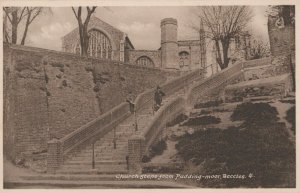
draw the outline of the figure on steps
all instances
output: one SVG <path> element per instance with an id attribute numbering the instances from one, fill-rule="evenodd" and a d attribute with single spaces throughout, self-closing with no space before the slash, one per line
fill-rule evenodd
<path id="1" fill-rule="evenodd" d="M 165 93 L 161 90 L 160 86 L 157 86 L 157 88 L 154 95 L 154 99 L 155 103 L 154 107 L 154 111 L 157 111 L 160 107 L 162 104 L 162 99 L 164 95 L 165 97 Z"/>
<path id="2" fill-rule="evenodd" d="M 134 100 L 134 96 L 132 92 L 130 91 L 129 90 L 128 95 L 126 101 L 127 102 L 129 103 L 129 108 L 131 113 L 134 114 L 135 108 Z"/>

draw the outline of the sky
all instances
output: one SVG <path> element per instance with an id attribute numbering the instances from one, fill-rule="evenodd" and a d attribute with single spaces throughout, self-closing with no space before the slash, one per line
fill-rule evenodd
<path id="1" fill-rule="evenodd" d="M 178 40 L 197 39 L 198 35 L 191 27 L 196 18 L 196 14 L 195 13 L 196 7 L 179 6 L 167 7 L 142 7 L 97 7 L 95 16 L 126 33 L 129 37 L 136 49 L 158 49 L 160 46 L 160 22 L 162 18 L 172 17 L 178 19 Z M 30 27 L 27 39 L 27 45 L 49 49 L 56 50 L 61 50 L 61 38 L 73 29 L 77 27 L 77 21 L 70 7 L 58 8 L 60 7 L 52 7 L 52 14 L 48 13 L 42 15 L 33 22 Z M 252 6 L 254 16 L 249 26 L 250 31 L 254 34 L 255 37 L 266 40 L 268 39 L 267 29 L 266 6 Z"/>

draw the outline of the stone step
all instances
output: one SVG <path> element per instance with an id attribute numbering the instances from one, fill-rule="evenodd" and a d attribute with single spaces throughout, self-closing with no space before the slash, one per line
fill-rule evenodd
<path id="1" fill-rule="evenodd" d="M 95 159 L 95 164 L 98 165 L 117 165 L 126 164 L 126 161 L 124 157 L 124 160 L 112 160 L 114 161 L 108 160 L 103 161 L 99 160 L 100 161 L 96 160 Z M 63 164 L 66 165 L 91 165 L 92 162 L 90 161 L 76 161 L 70 160 L 72 161 L 69 161 Z"/>
<path id="2" fill-rule="evenodd" d="M 110 167 L 100 168 L 96 164 L 95 169 L 92 169 L 92 165 L 89 166 L 91 167 L 82 167 L 78 168 L 74 167 L 63 167 L 59 170 L 56 172 L 59 174 L 124 174 L 128 173 L 127 166 L 125 166 L 117 168 L 116 167 L 114 168 Z"/>
<path id="3" fill-rule="evenodd" d="M 104 154 L 100 155 L 102 154 L 95 155 L 95 159 L 100 160 L 114 159 L 118 158 L 122 159 L 126 157 L 127 153 L 128 152 L 121 153 L 123 152 L 118 152 L 118 155 L 112 154 Z M 80 155 L 73 157 L 68 160 L 77 161 L 90 160 L 92 159 L 92 155 L 84 156 L 86 155 Z"/>
<path id="4" fill-rule="evenodd" d="M 138 179 L 141 175 L 133 174 L 134 175 L 125 174 L 121 175 L 111 174 L 88 174 L 90 175 L 84 174 L 71 174 L 73 175 L 65 174 L 46 174 L 42 175 L 32 175 L 20 176 L 21 179 L 28 180 L 61 180 L 61 181 L 65 180 L 84 181 L 109 181 L 107 180 L 114 181 L 130 181 Z M 168 176 L 172 176 L 169 174 L 158 173 L 157 175 Z M 145 178 L 142 180 L 149 181 L 153 181 L 153 179 L 149 178 Z M 169 181 L 167 180 L 169 179 L 159 179 L 161 180 L 159 181 L 164 180 Z M 152 174 L 145 174 L 148 175 L 154 175 Z M 168 180 L 173 180 L 172 178 Z"/>
<path id="5" fill-rule="evenodd" d="M 42 179 L 36 180 L 26 180 L 21 179 L 17 180 L 12 180 L 4 184 L 4 188 L 21 188 L 36 187 L 48 189 L 51 188 L 57 189 L 58 188 L 83 188 L 81 187 L 90 188 L 102 188 L 106 189 L 117 188 L 153 188 L 177 188 L 175 189 L 182 188 L 196 188 L 191 186 L 190 186 L 179 183 L 178 182 L 161 180 L 131 180 L 127 180 L 125 184 L 123 180 L 112 180 L 114 181 L 106 180 L 77 180 L 78 179 L 72 180 L 40 180 Z"/>

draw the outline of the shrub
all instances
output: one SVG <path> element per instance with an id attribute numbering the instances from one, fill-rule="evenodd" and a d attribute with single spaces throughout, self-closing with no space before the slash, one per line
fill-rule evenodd
<path id="1" fill-rule="evenodd" d="M 295 106 L 291 107 L 286 113 L 286 117 L 285 117 L 288 122 L 292 124 L 292 129 L 294 133 L 296 132 L 295 129 L 295 117 L 296 119 L 295 114 Z"/>
<path id="2" fill-rule="evenodd" d="M 213 124 L 217 124 L 221 122 L 221 119 L 219 118 L 214 117 L 214 116 L 209 115 L 207 116 L 194 117 L 187 119 L 189 120 L 182 125 L 187 126 L 191 126 L 204 125 Z"/>
<path id="3" fill-rule="evenodd" d="M 162 140 L 160 140 L 160 141 L 156 143 L 152 146 L 151 147 L 149 151 L 149 155 L 144 155 L 142 158 L 142 162 L 147 162 L 151 161 L 152 158 L 157 155 L 161 155 L 162 154 L 165 149 L 166 151 L 167 146 L 166 141 Z"/>
<path id="4" fill-rule="evenodd" d="M 216 100 L 214 101 L 210 101 L 202 103 L 198 103 L 194 105 L 194 107 L 195 109 L 202 108 L 214 107 L 218 106 L 224 102 L 221 100 Z"/>
<path id="5" fill-rule="evenodd" d="M 245 174 L 247 177 L 250 172 L 256 176 L 252 179 L 248 178 L 242 180 L 236 179 L 225 179 L 217 180 L 213 182 L 209 180 L 199 182 L 202 186 L 209 187 L 219 187 L 224 185 L 226 187 L 294 187 L 295 181 L 295 147 L 289 140 L 284 130 L 284 125 L 279 124 L 278 127 L 271 127 L 259 126 L 260 129 L 255 130 L 248 128 L 243 129 L 238 127 L 232 127 L 224 130 L 220 129 L 210 129 L 197 131 L 192 134 L 186 134 L 180 138 L 176 146 L 178 153 L 183 160 L 188 161 L 193 161 L 195 169 L 195 173 L 201 171 L 201 175 L 218 174 Z M 197 168 L 202 168 L 198 171 Z"/>
<path id="6" fill-rule="evenodd" d="M 264 125 L 269 125 L 273 123 L 276 123 L 279 118 L 277 117 L 278 113 L 275 107 L 272 107 L 270 104 L 266 103 L 253 103 L 249 102 L 247 103 L 243 103 L 237 106 L 232 115 L 231 116 L 231 120 L 234 121 L 244 121 L 244 122 L 246 126 L 259 125 L 263 126 Z"/>
<path id="7" fill-rule="evenodd" d="M 160 141 L 151 147 L 151 152 L 153 155 L 153 156 L 157 155 L 161 155 L 166 148 L 167 148 L 167 144 L 166 144 L 165 140 L 160 140 Z"/>

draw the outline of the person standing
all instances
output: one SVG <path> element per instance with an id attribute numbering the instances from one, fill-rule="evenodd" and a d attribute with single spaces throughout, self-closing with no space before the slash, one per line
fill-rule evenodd
<path id="1" fill-rule="evenodd" d="M 126 101 L 127 102 L 129 103 L 129 108 L 131 113 L 134 114 L 135 108 L 134 100 L 134 96 L 132 92 L 130 91 L 129 91 Z"/>
<path id="2" fill-rule="evenodd" d="M 165 93 L 161 90 L 160 86 L 157 86 L 157 88 L 154 95 L 155 106 L 154 109 L 156 111 L 159 109 L 162 104 L 162 99 L 164 95 L 165 97 Z"/>

